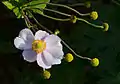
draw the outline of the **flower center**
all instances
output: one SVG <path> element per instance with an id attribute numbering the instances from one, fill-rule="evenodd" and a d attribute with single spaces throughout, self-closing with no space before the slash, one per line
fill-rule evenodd
<path id="1" fill-rule="evenodd" d="M 33 49 L 36 53 L 40 53 L 44 51 L 46 47 L 46 43 L 42 40 L 34 40 L 32 43 L 32 51 Z"/>

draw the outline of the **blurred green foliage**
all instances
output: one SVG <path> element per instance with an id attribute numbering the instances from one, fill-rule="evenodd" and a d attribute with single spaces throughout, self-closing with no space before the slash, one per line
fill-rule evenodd
<path id="1" fill-rule="evenodd" d="M 87 60 L 83 60 L 76 57 L 75 58 L 71 63 L 64 62 L 64 59 L 62 63 L 63 64 L 56 66 L 52 66 L 54 67 L 48 71 L 50 71 L 52 75 L 51 79 L 47 80 L 44 80 L 41 75 L 41 68 L 35 63 L 29 63 L 23 60 L 21 53 L 21 51 L 19 51 L 14 47 L 13 42 L 14 39 L 18 34 L 20 30 L 26 27 L 23 19 L 16 19 L 14 13 L 13 13 L 6 8 L 3 4 L 0 4 L 0 11 L 2 11 L 0 15 L 0 30 L 1 28 L 0 35 L 0 74 L 1 84 L 120 84 L 120 43 L 119 45 L 120 39 L 120 20 L 120 7 L 116 5 L 111 3 L 109 4 L 104 4 L 100 1 L 95 1 L 90 9 L 76 7 L 76 9 L 78 9 L 83 12 L 89 12 L 93 10 L 95 10 L 99 13 L 99 17 L 97 21 L 90 21 L 96 24 L 102 24 L 103 21 L 108 22 L 110 27 L 108 32 L 103 32 L 103 30 L 92 27 L 82 22 L 78 22 L 74 24 L 68 22 L 62 23 L 64 22 L 58 22 L 39 16 L 36 17 L 40 19 L 41 17 L 40 22 L 49 28 L 49 29 L 54 30 L 57 28 L 61 31 L 60 37 L 61 37 L 79 54 L 83 56 L 87 56 L 92 58 L 96 57 L 100 59 L 100 65 L 96 68 L 92 67 L 88 61 Z M 70 51 L 65 48 L 64 49 L 65 53 L 69 52 Z M 63 2 L 66 0 L 63 0 L 62 4 Z M 59 3 L 60 0 L 58 0 Z"/>
<path id="2" fill-rule="evenodd" d="M 37 3 L 48 2 L 51 0 L 33 0 L 29 2 L 30 1 L 24 0 L 10 0 L 8 1 L 2 1 L 2 2 L 6 7 L 14 12 L 17 18 L 22 18 L 22 9 L 27 6 L 27 7 L 31 6 L 31 8 L 40 8 L 44 9 L 46 6 L 46 4 L 39 4 Z M 41 13 L 39 14 L 44 13 L 39 10 L 37 9 L 32 9 L 33 12 L 36 13 Z M 37 5 L 36 6 L 36 4 L 37 4 Z"/>

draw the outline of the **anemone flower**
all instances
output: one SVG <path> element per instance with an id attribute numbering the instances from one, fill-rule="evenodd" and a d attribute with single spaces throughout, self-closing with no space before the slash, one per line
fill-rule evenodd
<path id="1" fill-rule="evenodd" d="M 14 39 L 14 43 L 15 47 L 21 50 L 23 50 L 22 55 L 24 59 L 25 60 L 29 62 L 32 62 L 37 61 L 37 64 L 41 67 L 45 69 L 48 69 L 52 67 L 52 65 L 61 64 L 61 60 L 63 59 L 64 52 L 63 54 L 63 47 L 61 43 L 61 39 L 57 36 L 53 34 L 50 34 L 45 31 L 39 30 L 34 34 L 36 35 L 33 35 L 32 31 L 30 29 L 26 28 L 24 29 L 22 29 L 19 34 L 19 36 Z"/>

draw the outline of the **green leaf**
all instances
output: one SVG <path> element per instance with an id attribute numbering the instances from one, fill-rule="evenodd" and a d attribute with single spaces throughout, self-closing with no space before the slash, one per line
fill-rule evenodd
<path id="1" fill-rule="evenodd" d="M 19 0 L 14 0 L 16 1 L 4 1 L 2 2 L 6 7 L 14 12 L 17 17 L 17 18 L 21 18 L 22 16 L 21 12 L 19 11 L 21 11 L 20 7 L 22 6 L 18 6 L 18 4 Z M 13 6 L 13 4 L 14 4 L 14 5 Z"/>
<path id="2" fill-rule="evenodd" d="M 35 0 L 30 2 L 26 5 L 30 5 L 28 6 L 32 8 L 37 8 L 44 9 L 46 6 L 46 4 L 38 4 L 41 3 L 46 2 L 50 2 L 50 0 Z M 43 14 L 43 11 L 41 11 L 38 9 L 32 9 L 32 10 L 34 13 Z"/>
<path id="3" fill-rule="evenodd" d="M 19 8 L 17 6 L 14 10 L 13 8 L 13 11 L 17 17 L 17 18 L 21 18 L 22 16 L 22 14 Z"/>
<path id="4" fill-rule="evenodd" d="M 17 16 L 17 18 L 21 18 L 22 17 L 22 13 L 21 12 L 22 9 L 20 8 L 24 5 L 31 7 L 31 8 L 40 8 L 40 9 L 44 9 L 46 7 L 46 4 L 39 4 L 39 3 L 43 3 L 43 2 L 50 2 L 50 0 L 33 0 L 32 1 L 27 3 L 27 1 L 24 1 L 24 0 L 15 0 L 15 1 L 12 1 L 12 0 L 9 1 L 3 1 L 2 3 L 4 4 L 5 6 L 7 6 L 8 9 L 12 10 L 15 14 Z M 37 9 L 31 9 L 34 13 L 43 14 L 43 11 L 41 11 Z M 30 16 L 30 15 L 27 15 Z M 27 4 L 26 3 L 27 3 Z"/>
<path id="5" fill-rule="evenodd" d="M 8 6 L 6 7 L 11 10 L 16 6 L 14 6 L 8 1 L 3 1 L 2 3 L 6 6 Z"/>
<path id="6" fill-rule="evenodd" d="M 14 1 L 19 2 L 21 0 L 16 0 Z"/>

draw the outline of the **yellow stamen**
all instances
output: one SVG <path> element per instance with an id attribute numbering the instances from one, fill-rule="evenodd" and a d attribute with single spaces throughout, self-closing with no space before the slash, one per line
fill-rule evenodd
<path id="1" fill-rule="evenodd" d="M 42 40 L 34 40 L 32 43 L 32 48 L 36 53 L 40 53 L 44 51 L 46 47 L 46 43 Z"/>

